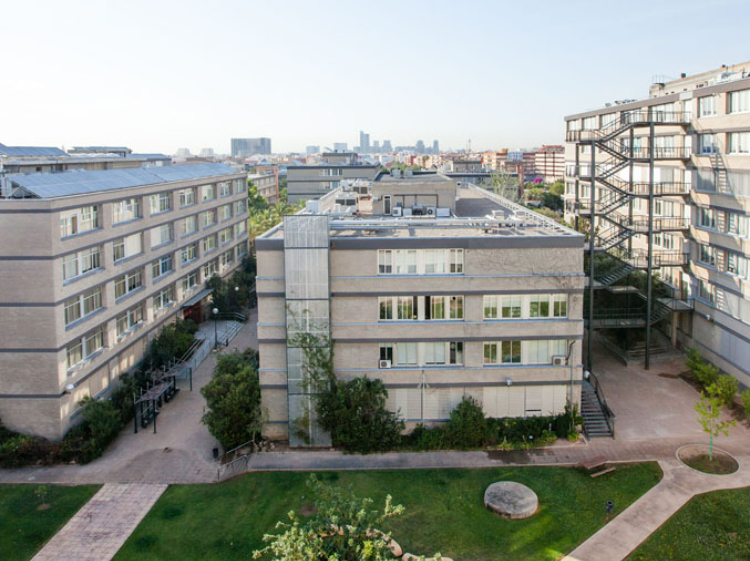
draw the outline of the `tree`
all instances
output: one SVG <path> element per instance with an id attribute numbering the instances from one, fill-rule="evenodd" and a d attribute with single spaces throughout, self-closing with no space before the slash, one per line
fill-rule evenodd
<path id="1" fill-rule="evenodd" d="M 211 381 L 200 390 L 206 401 L 206 408 L 202 417 L 202 421 L 224 449 L 228 450 L 257 439 L 262 429 L 262 419 L 260 399 L 260 388 L 256 363 L 254 355 L 236 352 L 227 354 L 219 355 Z"/>
<path id="2" fill-rule="evenodd" d="M 518 178 L 512 176 L 503 170 L 500 170 L 499 172 L 492 174 L 492 188 L 495 193 L 514 202 L 518 202 L 520 199 L 521 184 Z"/>
<path id="3" fill-rule="evenodd" d="M 723 404 L 728 407 L 732 407 L 734 404 L 734 398 L 739 390 L 739 383 L 737 379 L 729 375 L 719 375 L 709 388 L 709 392 L 713 393 L 720 398 Z"/>
<path id="4" fill-rule="evenodd" d="M 152 342 L 145 359 L 145 363 L 152 369 L 158 369 L 175 359 L 179 359 L 184 356 L 195 340 L 195 334 L 198 328 L 196 324 L 189 320 L 178 320 L 174 323 L 163 328 L 159 334 Z"/>
<path id="5" fill-rule="evenodd" d="M 374 501 L 368 498 L 360 499 L 349 490 L 343 491 L 332 485 L 321 483 L 313 474 L 307 482 L 315 496 L 316 513 L 305 522 L 293 510 L 288 514 L 289 523 L 279 522 L 275 527 L 284 531 L 277 535 L 264 535 L 263 540 L 269 544 L 265 548 L 253 552 L 253 558 L 258 559 L 267 556 L 279 561 L 314 561 L 318 560 L 343 561 L 388 561 L 395 560 L 400 551 L 392 551 L 392 539 L 390 533 L 383 533 L 380 529 L 387 520 L 403 514 L 404 506 L 393 505 L 391 495 L 387 496 L 382 512 L 373 508 Z"/>
<path id="6" fill-rule="evenodd" d="M 267 200 L 258 193 L 257 186 L 254 185 L 251 180 L 248 180 L 248 209 L 250 214 L 259 211 L 266 210 L 269 206 Z"/>
<path id="7" fill-rule="evenodd" d="M 701 392 L 701 399 L 695 403 L 694 408 L 698 414 L 698 421 L 701 425 L 704 431 L 709 434 L 710 438 L 709 455 L 709 461 L 712 461 L 713 441 L 714 437 L 722 435 L 727 436 L 729 427 L 736 425 L 736 420 L 724 421 L 719 419 L 722 408 L 722 399 L 713 393 L 710 387 L 707 393 Z"/>

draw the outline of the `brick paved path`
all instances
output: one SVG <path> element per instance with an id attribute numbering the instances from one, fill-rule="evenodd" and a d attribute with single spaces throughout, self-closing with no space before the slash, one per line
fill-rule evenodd
<path id="1" fill-rule="evenodd" d="M 117 552 L 168 486 L 164 484 L 105 484 L 95 496 L 74 515 L 71 519 L 41 550 L 31 561 L 109 561 Z"/>

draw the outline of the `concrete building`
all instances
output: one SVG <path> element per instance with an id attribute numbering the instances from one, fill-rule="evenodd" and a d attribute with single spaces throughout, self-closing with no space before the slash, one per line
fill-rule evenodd
<path id="1" fill-rule="evenodd" d="M 492 417 L 542 415 L 562 412 L 567 402 L 579 403 L 582 381 L 581 355 L 583 288 L 583 236 L 476 186 L 457 187 L 450 179 L 434 174 L 429 179 L 416 173 L 411 177 L 382 177 L 373 183 L 371 197 L 340 189 L 330 193 L 255 240 L 258 263 L 260 378 L 263 404 L 270 417 L 265 433 L 274 438 L 290 438 L 292 446 L 327 445 L 330 439 L 317 428 L 302 344 L 333 340 L 335 376 L 346 379 L 365 375 L 382 379 L 389 393 L 386 407 L 402 416 L 409 430 L 419 423 L 442 423 L 465 395 L 477 399 Z M 422 211 L 432 203 L 442 212 L 428 215 Z M 385 196 L 391 198 L 391 214 L 377 214 L 386 210 Z M 300 334 L 313 334 L 313 342 L 301 343 Z"/>
<path id="2" fill-rule="evenodd" d="M 256 169 L 257 173 L 253 174 L 248 174 L 248 178 L 256 187 L 259 195 L 266 199 L 269 204 L 276 204 L 279 200 L 279 182 L 278 167 L 274 166 L 264 166 L 262 171 Z"/>
<path id="3" fill-rule="evenodd" d="M 750 198 L 750 61 L 650 86 L 648 99 L 620 102 L 566 117 L 566 212 L 570 218 L 594 214 L 597 231 L 595 245 L 622 260 L 621 272 L 628 267 L 656 273 L 670 287 L 673 298 L 666 301 L 669 308 L 652 327 L 663 331 L 677 347 L 694 346 L 721 369 L 736 376 L 744 385 L 750 385 Z M 596 204 L 591 205 L 591 181 L 594 175 Z M 654 316 L 641 320 L 651 330 Z M 595 282 L 604 287 L 617 276 Z M 663 308 L 653 303 L 653 315 Z"/>
<path id="4" fill-rule="evenodd" d="M 333 144 L 333 151 L 336 152 L 348 152 L 348 143 L 338 143 L 338 142 Z"/>
<path id="5" fill-rule="evenodd" d="M 454 159 L 452 171 L 455 173 L 461 173 L 465 172 L 474 173 L 478 173 L 484 171 L 484 168 L 481 159 Z"/>
<path id="6" fill-rule="evenodd" d="M 534 153 L 534 175 L 543 179 L 544 182 L 552 183 L 559 180 L 563 180 L 565 175 L 565 148 L 561 145 L 544 145 Z"/>
<path id="7" fill-rule="evenodd" d="M 365 154 L 370 152 L 370 135 L 360 130 L 359 137 L 360 141 L 359 148 L 359 152 Z"/>
<path id="8" fill-rule="evenodd" d="M 321 154 L 320 163 L 305 165 L 287 165 L 287 190 L 289 202 L 295 202 L 306 199 L 316 199 L 327 193 L 338 188 L 342 180 L 352 180 L 359 179 L 372 180 L 376 178 L 381 168 L 380 164 L 368 165 L 359 163 L 357 154 L 352 152 L 335 152 Z"/>
<path id="9" fill-rule="evenodd" d="M 105 396 L 122 374 L 137 366 L 149 343 L 163 325 L 178 318 L 199 316 L 205 299 L 204 284 L 210 276 L 230 274 L 248 250 L 247 227 L 246 175 L 220 164 L 53 174 L 11 175 L 4 177 L 0 211 L 3 233 L 0 237 L 0 326 L 0 418 L 10 429 L 59 440 L 80 415 L 78 403 L 84 396 Z"/>
<path id="10" fill-rule="evenodd" d="M 262 137 L 258 138 L 231 138 L 231 156 L 233 157 L 242 158 L 258 154 L 272 154 L 271 138 Z"/>

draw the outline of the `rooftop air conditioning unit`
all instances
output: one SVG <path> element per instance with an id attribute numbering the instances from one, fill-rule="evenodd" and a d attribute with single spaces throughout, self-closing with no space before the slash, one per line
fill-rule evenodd
<path id="1" fill-rule="evenodd" d="M 380 360 L 379 363 L 379 368 L 382 369 L 390 369 L 391 367 L 391 361 L 389 360 Z"/>
<path id="2" fill-rule="evenodd" d="M 566 357 L 561 355 L 557 355 L 559 356 L 553 356 L 552 359 L 552 364 L 556 366 L 562 366 L 566 365 Z"/>
<path id="3" fill-rule="evenodd" d="M 427 206 L 425 209 L 425 215 L 433 217 L 436 215 L 436 207 L 432 206 Z"/>
<path id="4" fill-rule="evenodd" d="M 392 216 L 397 217 L 401 217 L 402 215 L 402 207 L 394 207 L 392 210 Z"/>

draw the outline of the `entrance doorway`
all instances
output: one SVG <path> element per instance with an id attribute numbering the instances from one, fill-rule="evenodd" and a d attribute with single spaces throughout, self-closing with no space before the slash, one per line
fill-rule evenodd
<path id="1" fill-rule="evenodd" d="M 191 320 L 197 324 L 203 323 L 203 307 L 200 301 L 195 304 L 185 309 L 183 315 L 183 319 L 187 320 Z"/>

